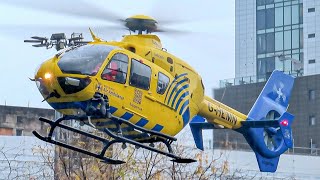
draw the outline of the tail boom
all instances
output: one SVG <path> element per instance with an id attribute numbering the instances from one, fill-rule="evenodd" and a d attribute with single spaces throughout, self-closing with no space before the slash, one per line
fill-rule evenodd
<path id="1" fill-rule="evenodd" d="M 205 97 L 201 105 L 200 111 L 198 115 L 202 116 L 202 117 L 206 118 L 209 123 L 221 125 L 229 129 L 236 129 L 241 127 L 242 126 L 241 122 L 246 120 L 247 116 L 238 111 L 223 104 L 209 97 L 205 96 Z"/>
<path id="2" fill-rule="evenodd" d="M 294 78 L 279 71 L 274 71 L 257 99 L 248 116 L 237 111 L 217 101 L 206 96 L 201 104 L 198 115 L 190 123 L 191 130 L 196 144 L 198 148 L 203 150 L 202 135 L 201 129 L 214 129 L 216 125 L 221 125 L 225 128 L 233 129 L 238 132 L 242 133 L 256 155 L 257 161 L 261 172 L 275 172 L 279 161 L 279 156 L 289 148 L 293 147 L 291 127 L 294 117 L 294 116 L 287 112 L 288 104 L 292 88 L 293 88 Z"/>

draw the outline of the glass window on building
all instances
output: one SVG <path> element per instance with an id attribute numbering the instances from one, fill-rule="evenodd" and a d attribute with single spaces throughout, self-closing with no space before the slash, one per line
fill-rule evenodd
<path id="1" fill-rule="evenodd" d="M 266 51 L 267 53 L 271 53 L 275 51 L 275 37 L 274 35 L 276 34 L 272 33 L 267 33 L 266 36 Z"/>
<path id="2" fill-rule="evenodd" d="M 266 53 L 266 41 L 265 34 L 259 34 L 261 35 L 257 35 L 257 53 L 259 54 Z"/>
<path id="3" fill-rule="evenodd" d="M 309 90 L 309 100 L 314 100 L 315 98 L 315 90 Z"/>
<path id="4" fill-rule="evenodd" d="M 300 41 L 299 34 L 300 34 L 299 29 L 295 29 L 293 30 L 292 31 L 292 49 L 298 49 L 300 45 Z"/>
<path id="5" fill-rule="evenodd" d="M 316 120 L 315 116 L 311 115 L 310 117 L 309 115 L 309 124 L 310 126 L 314 126 L 316 124 Z"/>
<path id="6" fill-rule="evenodd" d="M 299 24 L 299 4 L 295 5 L 293 5 L 292 8 L 292 24 Z"/>
<path id="7" fill-rule="evenodd" d="M 258 59 L 257 65 L 257 69 L 258 79 L 267 79 L 271 74 L 275 68 L 275 58 L 273 57 L 266 57 L 268 58 L 264 58 Z"/>
<path id="8" fill-rule="evenodd" d="M 266 21 L 266 29 L 273 28 L 274 28 L 275 24 L 275 13 L 274 8 L 268 8 L 270 9 L 266 9 L 266 17 L 265 15 Z"/>
<path id="9" fill-rule="evenodd" d="M 274 0 L 265 0 L 265 4 L 270 4 L 274 3 Z"/>
<path id="10" fill-rule="evenodd" d="M 304 41 L 303 38 L 303 30 L 301 27 L 300 32 L 300 38 L 299 36 L 300 42 L 300 47 L 302 50 Z"/>
<path id="11" fill-rule="evenodd" d="M 291 6 L 285 6 L 284 9 L 284 25 L 286 26 L 287 25 L 291 25 Z"/>
<path id="12" fill-rule="evenodd" d="M 257 6 L 264 5 L 265 5 L 265 0 L 258 0 L 256 1 L 257 5 Z"/>
<path id="13" fill-rule="evenodd" d="M 289 31 L 284 31 L 284 50 L 288 50 L 291 49 L 291 30 L 287 30 Z"/>
<path id="14" fill-rule="evenodd" d="M 300 21 L 299 21 L 301 25 L 303 22 L 303 5 L 301 2 L 300 7 L 299 15 L 300 13 L 299 17 Z"/>
<path id="15" fill-rule="evenodd" d="M 275 8 L 275 27 L 283 26 L 283 7 L 277 7 L 279 8 Z"/>
<path id="16" fill-rule="evenodd" d="M 266 13 L 265 15 L 265 9 L 261 10 L 258 10 L 256 15 L 257 17 L 256 23 L 257 27 L 257 30 L 265 29 L 266 24 L 265 22 L 266 16 L 265 18 Z"/>
<path id="17" fill-rule="evenodd" d="M 276 32 L 275 35 L 275 51 L 282 51 L 283 49 L 284 42 L 283 41 L 283 31 L 279 31 L 281 32 Z"/>

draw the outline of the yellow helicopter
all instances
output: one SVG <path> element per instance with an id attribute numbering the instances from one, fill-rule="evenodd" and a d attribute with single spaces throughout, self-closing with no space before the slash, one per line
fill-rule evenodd
<path id="1" fill-rule="evenodd" d="M 171 146 L 172 142 L 177 140 L 174 136 L 189 124 L 197 147 L 203 150 L 202 129 L 212 129 L 219 128 L 232 129 L 243 134 L 256 155 L 260 170 L 264 172 L 274 172 L 277 168 L 279 156 L 292 146 L 291 124 L 294 117 L 286 112 L 294 79 L 290 76 L 278 71 L 274 71 L 249 114 L 245 115 L 209 97 L 204 94 L 204 86 L 200 75 L 189 65 L 181 59 L 169 53 L 163 48 L 159 37 L 151 33 L 162 31 L 158 28 L 156 19 L 143 15 L 135 15 L 124 20 L 124 25 L 132 34 L 124 35 L 121 41 L 105 41 L 98 37 L 89 29 L 94 41 L 84 42 L 81 34 L 74 34 L 68 40 L 63 33 L 52 34 L 51 39 L 35 36 L 25 42 L 37 43 L 34 47 L 55 47 L 58 51 L 55 56 L 41 64 L 33 79 L 36 83 L 41 94 L 51 107 L 63 114 L 63 117 L 53 121 L 41 117 L 40 120 L 50 125 L 50 131 L 47 136 L 43 136 L 34 131 L 34 135 L 42 140 L 92 156 L 111 164 L 120 164 L 125 162 L 105 156 L 106 150 L 115 143 L 122 143 L 124 149 L 126 143 L 147 149 L 171 157 L 173 162 L 184 163 L 190 163 L 196 160 L 180 157 L 174 153 Z M 52 137 L 55 127 L 63 128 L 103 142 L 104 147 L 99 154 L 54 140 Z M 108 140 L 100 137 L 60 123 L 71 119 L 78 120 L 104 132 L 114 140 Z M 153 146 L 155 142 L 165 143 L 167 150 L 158 149 Z"/>

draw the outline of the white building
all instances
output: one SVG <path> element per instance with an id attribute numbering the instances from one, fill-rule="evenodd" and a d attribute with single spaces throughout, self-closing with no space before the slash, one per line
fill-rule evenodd
<path id="1" fill-rule="evenodd" d="M 240 1 L 235 1 L 236 27 L 236 42 L 235 40 L 236 52 L 235 57 L 236 61 L 235 72 L 236 78 L 239 78 L 252 76 L 251 81 L 264 81 L 274 69 L 283 70 L 290 74 L 311 75 L 320 73 L 320 51 L 316 51 L 320 46 L 320 1 L 316 0 L 242 0 Z"/>

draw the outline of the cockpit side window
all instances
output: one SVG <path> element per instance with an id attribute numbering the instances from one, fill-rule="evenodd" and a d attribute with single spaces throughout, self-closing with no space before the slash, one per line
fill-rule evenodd
<path id="1" fill-rule="evenodd" d="M 124 54 L 120 53 L 116 53 L 111 59 L 110 61 L 104 70 L 101 76 L 102 79 L 110 81 L 117 82 L 123 84 L 126 82 L 127 73 L 128 67 L 128 56 Z"/>
<path id="2" fill-rule="evenodd" d="M 168 86 L 170 80 L 169 77 L 168 77 L 164 74 L 160 72 L 158 74 L 157 92 L 159 94 L 164 94 L 164 93 L 166 90 Z"/>
<path id="3" fill-rule="evenodd" d="M 134 59 L 132 59 L 131 69 L 130 80 L 130 85 L 135 87 L 147 90 L 149 90 L 150 86 L 151 72 L 151 68 L 148 66 Z"/>

